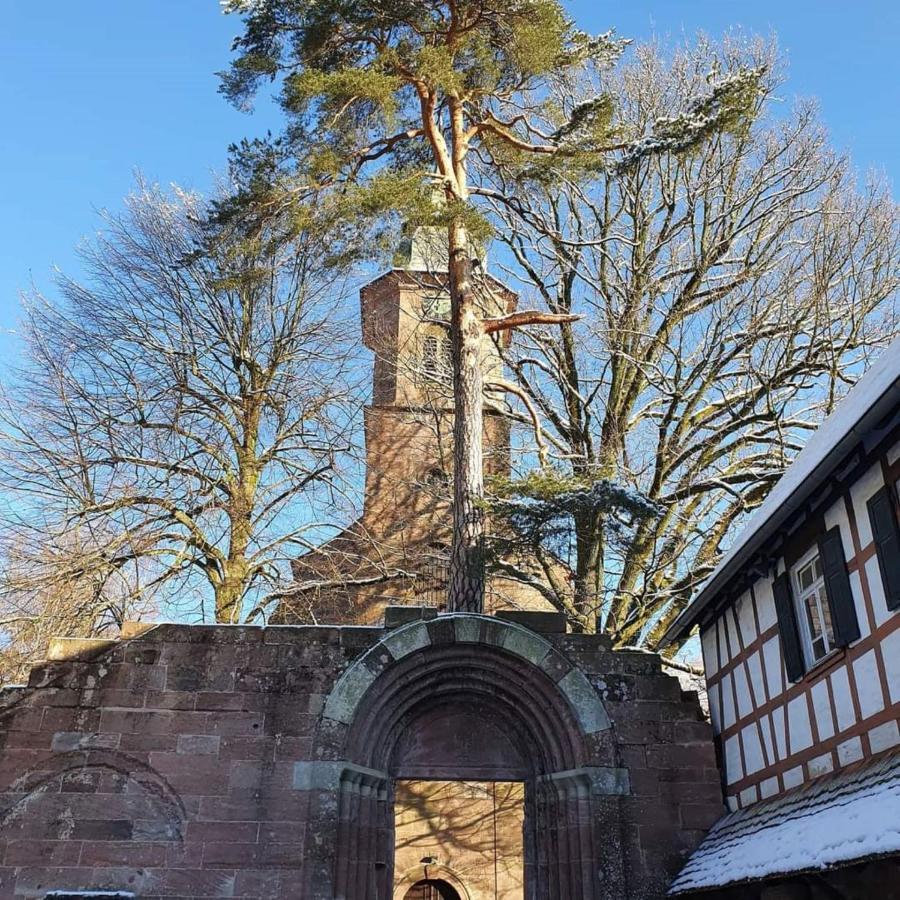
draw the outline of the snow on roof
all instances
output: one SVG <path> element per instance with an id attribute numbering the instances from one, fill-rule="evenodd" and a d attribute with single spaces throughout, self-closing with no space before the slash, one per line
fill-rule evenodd
<path id="1" fill-rule="evenodd" d="M 45 900 L 56 897 L 56 900 L 67 900 L 74 897 L 95 898 L 113 898 L 113 900 L 133 900 L 136 896 L 133 892 L 121 891 L 85 890 L 54 890 L 44 894 Z"/>
<path id="2" fill-rule="evenodd" d="M 784 510 L 787 501 L 799 492 L 839 443 L 851 434 L 860 421 L 876 402 L 900 380 L 900 336 L 886 348 L 835 409 L 820 425 L 739 534 L 733 544 L 723 556 L 692 603 L 675 621 L 666 635 L 673 637 L 693 624 L 695 616 L 711 598 L 711 590 L 721 578 L 755 536 L 766 529 L 779 512 Z"/>
<path id="3" fill-rule="evenodd" d="M 727 815 L 716 824 L 671 885 L 670 895 L 794 873 L 829 868 L 900 851 L 900 754 L 891 754 L 852 771 L 843 770 L 839 773 L 810 783 L 781 797 L 759 803 Z"/>

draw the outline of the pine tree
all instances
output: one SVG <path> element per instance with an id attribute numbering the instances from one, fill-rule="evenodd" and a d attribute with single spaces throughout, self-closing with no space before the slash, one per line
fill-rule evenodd
<path id="1" fill-rule="evenodd" d="M 479 173 L 501 161 L 533 166 L 551 179 L 562 169 L 604 166 L 611 151 L 619 151 L 615 165 L 627 165 L 663 149 L 685 150 L 721 129 L 739 127 L 753 105 L 758 71 L 737 71 L 713 80 L 708 93 L 638 135 L 616 119 L 614 99 L 599 90 L 574 106 L 565 104 L 559 85 L 574 78 L 599 83 L 602 71 L 617 60 L 628 43 L 609 33 L 594 38 L 577 29 L 555 0 L 224 0 L 225 11 L 243 15 L 244 31 L 234 42 L 235 59 L 222 78 L 222 93 L 239 106 L 248 104 L 263 83 L 277 80 L 289 126 L 277 140 L 242 144 L 233 155 L 244 188 L 234 205 L 259 215 L 283 217 L 289 228 L 319 216 L 346 222 L 351 232 L 361 219 L 381 220 L 388 214 L 446 229 L 447 239 L 454 380 L 454 522 L 448 605 L 452 610 L 481 611 L 484 586 L 482 547 L 484 531 L 482 452 L 483 378 L 478 362 L 481 336 L 527 325 L 572 321 L 570 316 L 527 310 L 488 320 L 480 312 L 470 246 L 490 233 L 477 205 Z M 444 200 L 437 206 L 430 201 L 435 186 Z"/>

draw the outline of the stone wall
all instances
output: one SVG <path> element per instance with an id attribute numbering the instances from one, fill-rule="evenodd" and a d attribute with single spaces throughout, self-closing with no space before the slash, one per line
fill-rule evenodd
<path id="1" fill-rule="evenodd" d="M 131 890 L 137 897 L 217 897 L 270 898 L 387 897 L 393 863 L 371 809 L 392 817 L 392 779 L 446 766 L 426 737 L 445 729 L 443 677 L 464 678 L 470 660 L 473 674 L 453 694 L 463 707 L 446 715 L 478 714 L 491 760 L 472 760 L 474 778 L 491 780 L 493 764 L 519 766 L 537 817 L 568 802 L 568 825 L 554 825 L 552 853 L 572 863 L 567 873 L 547 869 L 534 838 L 525 853 L 540 896 L 568 898 L 566 884 L 584 883 L 583 897 L 661 898 L 669 880 L 721 811 L 721 795 L 710 732 L 693 695 L 683 695 L 676 680 L 661 674 L 658 657 L 640 652 L 611 652 L 598 637 L 544 634 L 482 616 L 444 616 L 392 630 L 379 627 L 251 627 L 159 625 L 120 642 L 57 641 L 51 659 L 33 671 L 28 687 L 4 691 L 0 739 L 0 897 L 42 897 L 53 889 Z M 377 766 L 357 763 L 369 736 L 386 754 Z M 620 863 L 618 887 L 598 875 L 611 848 Z M 537 736 L 530 723 L 541 718 L 567 734 Z M 534 755 L 509 763 L 510 753 L 536 739 Z M 388 696 L 400 712 L 389 729 L 381 701 Z M 414 746 L 403 745 L 400 735 L 425 734 Z M 560 772 L 556 759 L 575 760 L 575 766 Z M 418 689 L 424 708 L 404 699 Z M 408 770 L 392 769 L 401 756 Z M 542 690 L 539 704 L 527 691 Z M 547 625 L 538 613 L 532 624 Z"/>

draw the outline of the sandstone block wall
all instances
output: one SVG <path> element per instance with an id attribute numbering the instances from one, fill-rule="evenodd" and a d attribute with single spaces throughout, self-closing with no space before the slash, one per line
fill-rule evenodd
<path id="1" fill-rule="evenodd" d="M 5 690 L 0 724 L 0 897 L 40 897 L 56 889 L 124 890 L 144 898 L 319 898 L 309 883 L 313 859 L 328 866 L 330 846 L 321 826 L 337 816 L 337 797 L 327 784 L 309 781 L 308 773 L 324 758 L 323 715 L 336 682 L 349 665 L 391 634 L 381 627 L 250 627 L 160 625 L 122 642 L 59 642 L 50 661 L 33 670 L 28 687 Z M 695 696 L 683 695 L 676 680 L 661 674 L 657 657 L 637 652 L 612 652 L 590 636 L 546 635 L 566 664 L 585 674 L 597 696 L 582 701 L 604 706 L 613 726 L 604 734 L 627 777 L 617 782 L 623 864 L 628 898 L 662 897 L 668 880 L 723 809 L 710 728 L 702 719 Z M 429 645 L 406 647 L 407 660 L 427 662 Z M 449 631 L 441 616 L 427 625 L 435 635 Z M 392 655 L 375 650 L 389 674 Z"/>

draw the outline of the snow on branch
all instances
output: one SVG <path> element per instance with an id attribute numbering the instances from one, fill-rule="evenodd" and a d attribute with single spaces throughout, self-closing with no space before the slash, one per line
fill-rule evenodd
<path id="1" fill-rule="evenodd" d="M 756 102 L 760 95 L 762 78 L 766 71 L 764 66 L 741 69 L 728 73 L 714 84 L 709 94 L 696 100 L 684 111 L 673 116 L 664 116 L 656 119 L 649 135 L 631 144 L 616 167 L 619 172 L 626 171 L 648 156 L 660 152 L 684 152 L 717 132 L 738 130 L 746 126 L 752 117 Z M 714 72 L 710 74 L 710 81 L 716 76 Z"/>

